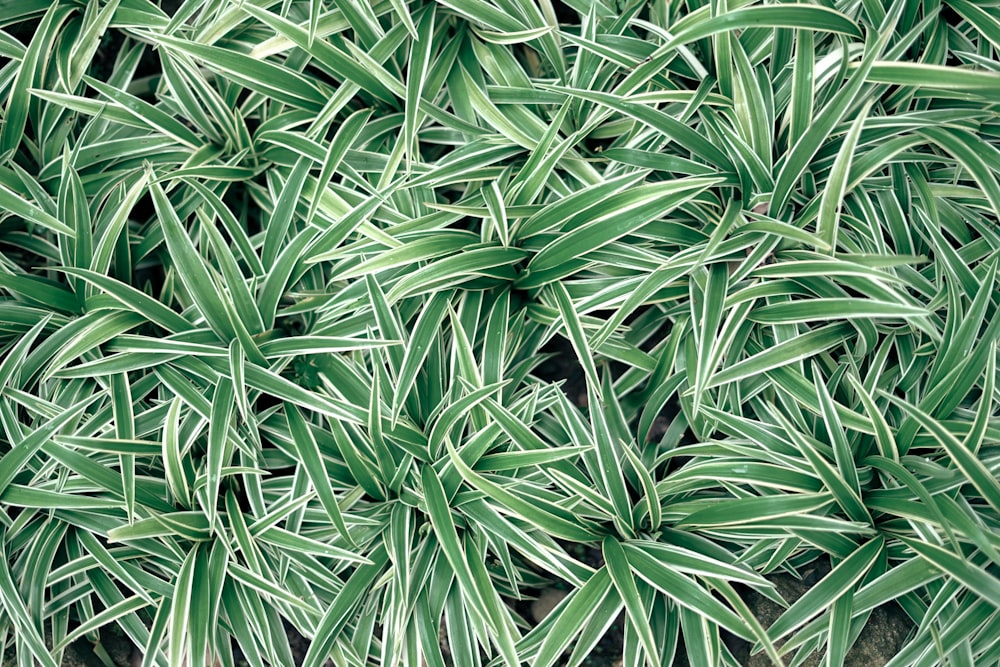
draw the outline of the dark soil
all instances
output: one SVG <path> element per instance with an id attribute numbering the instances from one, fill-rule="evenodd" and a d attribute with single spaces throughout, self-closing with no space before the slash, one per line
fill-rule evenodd
<path id="1" fill-rule="evenodd" d="M 94 643 L 86 638 L 82 638 L 72 643 L 64 650 L 61 667 L 108 667 L 112 664 L 116 667 L 131 667 L 139 665 L 141 661 L 133 663 L 134 650 L 130 640 L 121 633 L 106 629 L 100 633 L 99 641 Z M 18 664 L 15 656 L 9 656 L 4 654 L 0 667 L 14 667 Z M 47 636 L 46 642 L 51 647 L 51 639 Z"/>
<path id="2" fill-rule="evenodd" d="M 902 647 L 913 626 L 912 621 L 898 605 L 891 603 L 875 609 L 844 662 L 845 667 L 880 667 L 888 663 Z M 766 576 L 774 584 L 782 596 L 790 605 L 807 592 L 828 574 L 831 568 L 828 560 L 824 558 L 814 562 L 801 579 L 786 573 L 779 573 Z M 745 591 L 744 598 L 765 629 L 781 615 L 783 608 L 753 591 Z M 751 656 L 749 644 L 740 640 L 731 641 L 727 643 L 740 664 L 748 667 L 770 667 L 770 660 L 762 653 Z M 816 667 L 822 663 L 824 657 L 815 651 L 801 664 L 805 667 Z M 791 657 L 786 657 L 786 665 L 791 663 Z"/>
<path id="3" fill-rule="evenodd" d="M 547 382 L 560 383 L 563 391 L 572 402 L 580 407 L 586 407 L 588 401 L 586 380 L 583 372 L 573 347 L 567 339 L 557 336 L 545 344 L 540 351 L 543 355 L 551 355 L 536 368 L 533 375 Z"/>

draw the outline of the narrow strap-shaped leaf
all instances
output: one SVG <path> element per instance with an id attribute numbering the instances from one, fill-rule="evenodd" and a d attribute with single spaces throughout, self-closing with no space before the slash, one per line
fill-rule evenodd
<path id="1" fill-rule="evenodd" d="M 44 667 L 59 667 L 47 648 L 40 634 L 40 630 L 34 623 L 24 602 L 19 595 L 18 590 L 11 576 L 10 567 L 0 568 L 0 601 L 14 627 L 33 654 L 33 659 L 38 661 Z M 0 556 L 5 564 L 10 562 L 8 555 L 8 538 L 6 526 L 0 524 Z"/>
<path id="2" fill-rule="evenodd" d="M 602 567 L 593 574 L 584 585 L 576 590 L 545 619 L 526 639 L 533 639 L 538 635 L 541 643 L 533 663 L 541 667 L 551 667 L 582 630 L 595 620 L 603 625 L 609 610 L 613 619 L 618 614 L 622 606 L 621 598 L 616 592 L 611 578 L 606 567 Z"/>
<path id="3" fill-rule="evenodd" d="M 52 436 L 82 414 L 84 410 L 98 398 L 101 394 L 94 394 L 80 402 L 67 408 L 53 418 L 49 419 L 41 426 L 19 439 L 15 437 L 12 441 L 13 447 L 0 458 L 0 494 L 3 493 L 28 462 L 43 446 Z"/>
<path id="4" fill-rule="evenodd" d="M 202 549 L 201 545 L 196 544 L 193 549 L 189 551 L 179 569 L 175 582 L 174 592 L 171 599 L 170 628 L 168 643 L 168 654 L 171 664 L 184 664 L 196 658 L 191 653 L 191 649 L 189 621 L 192 610 L 192 599 L 195 595 L 194 586 L 194 572 L 199 555 Z"/>
<path id="5" fill-rule="evenodd" d="M 431 466 L 424 466 L 421 472 L 421 486 L 428 513 L 444 554 L 454 571 L 463 593 L 469 604 L 468 608 L 470 613 L 480 615 L 483 622 L 489 623 L 491 619 L 485 617 L 486 605 L 473 581 L 451 514 L 451 510 L 449 506 L 439 479 Z"/>
<path id="6" fill-rule="evenodd" d="M 899 318 L 908 319 L 924 317 L 929 314 L 926 309 L 911 305 L 869 299 L 832 297 L 774 303 L 755 309 L 750 316 L 751 320 L 766 323 L 795 323 L 825 320 L 871 318 Z"/>
<path id="7" fill-rule="evenodd" d="M 106 83 L 88 76 L 84 76 L 84 81 L 90 86 L 109 99 L 115 102 L 118 106 L 145 126 L 157 129 L 167 135 L 172 137 L 192 150 L 196 150 L 205 144 L 194 132 L 181 122 L 160 108 L 124 91 L 118 89 Z"/>
<path id="8" fill-rule="evenodd" d="M 524 499 L 477 473 L 467 466 L 450 442 L 446 442 L 453 464 L 467 483 L 489 495 L 494 500 L 555 536 L 574 541 L 590 541 L 597 534 L 593 526 L 579 518 L 573 519 L 567 512 L 557 511 L 555 506 L 546 507 L 540 503 L 533 503 Z"/>
<path id="9" fill-rule="evenodd" d="M 860 494 L 856 493 L 849 483 L 840 476 L 839 472 L 817 449 L 808 436 L 799 432 L 781 413 L 776 412 L 775 417 L 782 426 L 784 431 L 797 446 L 836 501 L 852 520 L 872 524 L 873 520 L 861 499 Z"/>
<path id="10" fill-rule="evenodd" d="M 817 221 L 817 235 L 832 254 L 837 246 L 837 236 L 840 223 L 840 211 L 847 188 L 847 181 L 857 144 L 868 115 L 870 105 L 865 105 L 852 123 L 838 152 L 823 191 Z"/>
<path id="11" fill-rule="evenodd" d="M 883 539 L 879 538 L 865 543 L 840 563 L 822 580 L 790 606 L 768 629 L 768 634 L 773 641 L 777 641 L 813 617 L 816 613 L 826 609 L 846 591 L 853 588 L 867 573 L 885 546 Z"/>
<path id="12" fill-rule="evenodd" d="M 213 395 L 207 447 L 206 488 L 205 493 L 209 523 L 214 524 L 217 517 L 217 507 L 223 467 L 229 464 L 233 453 L 233 446 L 228 436 L 235 402 L 235 388 L 230 378 L 222 378 L 216 386 Z"/>
<path id="13" fill-rule="evenodd" d="M 130 385 L 126 374 L 122 373 L 111 376 L 111 392 L 113 415 L 115 426 L 115 435 L 122 440 L 131 440 L 135 438 L 135 420 L 133 398 Z M 129 522 L 134 521 L 136 496 L 135 481 L 135 460 L 133 455 L 121 454 L 120 459 L 123 495 Z"/>
<path id="14" fill-rule="evenodd" d="M 706 389 L 752 377 L 769 370 L 800 361 L 811 357 L 845 342 L 851 330 L 848 324 L 834 323 L 810 331 L 801 335 L 781 342 L 715 373 L 706 384 Z"/>
<path id="15" fill-rule="evenodd" d="M 346 524 L 335 495 L 318 446 L 307 423 L 296 406 L 286 403 L 285 411 L 291 435 L 301 460 L 323 506 L 331 520 L 349 545 L 358 548 Z"/>
<path id="16" fill-rule="evenodd" d="M 353 58 L 325 40 L 310 40 L 308 31 L 282 17 L 250 4 L 243 4 L 240 9 L 250 15 L 311 55 L 326 69 L 342 80 L 356 84 L 367 93 L 387 103 L 395 104 L 395 94 Z M 244 59 L 251 60 L 266 68 L 269 73 L 273 69 L 279 70 L 280 77 L 265 80 L 271 82 L 267 91 L 276 83 L 293 75 L 298 85 L 304 84 L 308 87 L 296 92 L 300 95 L 308 95 L 309 106 L 303 107 L 318 112 L 326 101 L 306 78 L 278 66 L 243 56 Z M 215 56 L 215 52 L 201 52 L 209 61 Z M 225 63 L 239 68 L 243 60 Z M 281 93 L 276 99 L 287 99 L 290 91 Z M 191 43 L 183 42 L 181 47 L 190 49 Z M 252 73 L 252 70 L 245 70 L 244 75 Z M 230 55 L 235 55 L 230 52 L 222 51 Z"/>
<path id="17" fill-rule="evenodd" d="M 642 103 L 624 100 L 620 95 L 582 90 L 546 84 L 543 88 L 565 93 L 570 96 L 599 104 L 634 118 L 675 141 L 684 149 L 703 159 L 718 170 L 726 172 L 735 170 L 729 157 L 705 136 L 664 112 Z"/>
<path id="18" fill-rule="evenodd" d="M 216 288 L 215 282 L 177 215 L 176 211 L 159 184 L 154 182 L 149 187 L 167 246 L 178 271 L 178 276 L 210 326 L 223 340 L 228 341 L 235 337 L 235 333 L 228 308 Z"/>
<path id="19" fill-rule="evenodd" d="M 182 448 L 183 444 L 180 439 L 181 423 L 181 411 L 185 405 L 181 397 L 177 396 L 171 401 L 168 413 L 163 427 L 162 452 L 166 479 L 174 499 L 185 508 L 191 508 L 191 485 L 185 470 Z"/>
<path id="20" fill-rule="evenodd" d="M 942 447 L 956 467 L 980 493 L 982 498 L 996 510 L 1000 512 L 1000 481 L 966 444 L 961 441 L 938 421 L 918 407 L 911 404 L 905 400 L 889 393 L 879 390 L 880 395 L 898 406 L 932 435 L 937 443 Z"/>
<path id="21" fill-rule="evenodd" d="M 250 335 L 257 335 L 264 332 L 264 326 L 259 308 L 252 295 L 245 278 L 238 265 L 235 257 L 218 230 L 203 211 L 199 208 L 196 212 L 220 269 L 223 284 L 229 292 L 232 299 L 235 314 L 239 317 L 239 321 Z M 234 328 L 238 323 L 234 322 Z"/>
<path id="22" fill-rule="evenodd" d="M 313 111 L 319 111 L 325 101 L 325 97 L 309 79 L 290 69 L 251 57 L 233 50 L 202 44 L 165 35 L 156 35 L 151 37 L 165 46 L 187 54 L 203 62 L 209 68 L 239 84 L 262 93 L 293 106 Z"/>
<path id="23" fill-rule="evenodd" d="M 67 5 L 45 3 L 41 8 L 50 7 L 35 26 L 33 37 L 19 64 L 13 71 L 13 81 L 7 94 L 3 126 L 0 130 L 0 163 L 5 164 L 22 140 L 29 115 L 30 89 L 34 87 L 36 78 L 40 78 L 40 71 L 46 64 L 54 45 L 57 32 L 65 21 L 72 15 L 75 8 Z M 7 202 L 0 198 L 0 206 L 7 209 Z"/>
<path id="24" fill-rule="evenodd" d="M 703 617 L 712 623 L 752 642 L 754 636 L 742 619 L 691 578 L 675 571 L 643 551 L 634 549 L 625 551 L 627 562 L 635 574 L 669 597 L 679 605 Z"/>
<path id="25" fill-rule="evenodd" d="M 404 109 L 403 139 L 407 154 L 407 172 L 419 157 L 419 148 L 416 142 L 416 137 L 420 116 L 420 99 L 423 94 L 432 52 L 436 45 L 434 40 L 435 18 L 435 5 L 432 4 L 422 12 L 416 27 L 416 32 L 411 41 L 408 75 L 406 81 L 406 102 Z"/>
<path id="26" fill-rule="evenodd" d="M 70 227 L 35 204 L 25 199 L 19 194 L 0 183 L 0 208 L 57 234 L 63 234 L 70 238 L 75 237 L 75 231 Z"/>
<path id="27" fill-rule="evenodd" d="M 296 162 L 290 174 L 281 187 L 279 196 L 274 199 L 274 207 L 271 215 L 265 227 L 264 238 L 261 254 L 262 263 L 266 269 L 271 270 L 278 255 L 279 245 L 284 243 L 288 230 L 292 224 L 306 178 L 310 172 L 311 161 L 304 157 L 300 157 Z"/>
<path id="28" fill-rule="evenodd" d="M 810 124 L 789 153 L 776 178 L 772 200 L 769 205 L 768 214 L 778 218 L 787 205 L 793 187 L 832 130 L 843 117 L 850 105 L 856 102 L 857 97 L 866 81 L 871 68 L 887 46 L 903 5 L 896 4 L 894 13 L 887 16 L 883 26 L 875 33 L 878 37 L 872 38 L 861 62 L 827 105 L 814 115 Z"/>
<path id="29" fill-rule="evenodd" d="M 115 249 L 126 226 L 130 213 L 142 195 L 146 192 L 148 185 L 148 173 L 142 172 L 137 180 L 123 194 L 120 201 L 112 209 L 112 213 L 106 222 L 102 221 L 99 236 L 94 247 L 93 255 L 85 266 L 77 257 L 77 266 L 87 268 L 96 273 L 104 275 L 108 273 Z"/>
<path id="30" fill-rule="evenodd" d="M 382 573 L 388 561 L 388 556 L 384 546 L 378 546 L 369 556 L 372 563 L 359 566 L 352 574 L 326 611 L 316 627 L 315 639 L 310 645 L 303 662 L 303 667 L 321 667 L 326 661 L 342 629 L 349 621 L 352 610 L 362 603 L 370 588 Z"/>
<path id="31" fill-rule="evenodd" d="M 713 503 L 706 508 L 693 512 L 675 525 L 675 527 L 709 527 L 744 524 L 798 514 L 804 514 L 818 509 L 830 503 L 830 496 L 826 493 L 766 496 L 721 501 Z"/>
<path id="32" fill-rule="evenodd" d="M 340 125 L 327 150 L 317 181 L 316 192 L 323 192 L 327 187 L 332 177 L 340 166 L 346 154 L 357 139 L 361 132 L 372 116 L 372 109 L 361 109 L 350 116 Z M 314 195 L 310 203 L 306 221 L 311 223 L 320 205 L 321 197 Z"/>
<path id="33" fill-rule="evenodd" d="M 591 215 L 575 216 L 564 227 L 564 233 L 540 250 L 529 264 L 528 271 L 541 271 L 554 268 L 568 260 L 581 258 L 591 252 L 640 228 L 694 197 L 712 185 L 719 183 L 719 179 L 707 178 L 690 178 L 638 186 L 611 196 L 603 202 L 601 207 L 594 207 L 587 212 Z"/>
<path id="34" fill-rule="evenodd" d="M 654 637 L 647 610 L 642 600 L 626 554 L 619 542 L 614 537 L 606 537 L 602 544 L 602 552 L 607 569 L 617 590 L 623 601 L 631 626 L 637 634 L 650 664 L 661 664 L 657 642 Z"/>
<path id="35" fill-rule="evenodd" d="M 407 400 L 412 391 L 419 372 L 430 352 L 432 340 L 440 335 L 440 329 L 443 323 L 451 297 L 450 290 L 433 294 L 428 300 L 417 319 L 406 346 L 401 366 L 394 391 L 392 405 L 392 423 L 398 421 Z"/>

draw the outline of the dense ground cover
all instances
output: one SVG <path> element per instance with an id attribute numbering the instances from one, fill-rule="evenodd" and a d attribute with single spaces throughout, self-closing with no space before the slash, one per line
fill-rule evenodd
<path id="1" fill-rule="evenodd" d="M 891 665 L 989 665 L 1000 661 L 1000 421 L 995 417 L 998 332 L 1000 9 L 992 0 L 905 0 L 785 4 L 724 0 L 183 0 L 0 0 L 0 555 L 0 648 L 10 665 L 56 667 L 74 641 L 102 642 L 114 634 L 133 644 L 138 665 L 289 665 L 298 661 L 288 634 L 308 638 L 305 665 L 581 665 L 614 624 L 624 665 L 735 665 L 738 639 L 760 659 L 801 661 L 817 650 L 827 665 L 840 665 L 873 613 L 891 606 L 909 619 L 908 637 Z M 544 588 L 568 593 L 541 622 L 526 611 L 529 598 Z M 555 382 L 548 351 L 573 350 L 568 394 Z M 810 581 L 804 595 L 783 601 L 774 583 L 779 572 Z M 762 623 L 749 603 L 770 597 L 784 610 Z"/>

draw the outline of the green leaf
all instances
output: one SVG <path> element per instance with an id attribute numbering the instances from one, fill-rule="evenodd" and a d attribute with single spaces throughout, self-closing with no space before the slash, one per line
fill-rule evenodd
<path id="1" fill-rule="evenodd" d="M 711 375 L 705 385 L 706 389 L 754 377 L 764 372 L 813 357 L 847 341 L 851 330 L 847 324 L 830 324 L 783 341 L 758 353 L 746 358 Z"/>
<path id="2" fill-rule="evenodd" d="M 292 224 L 297 204 L 300 198 L 305 181 L 310 171 L 311 163 L 307 158 L 301 157 L 296 162 L 291 172 L 285 182 L 281 184 L 280 194 L 274 198 L 272 215 L 265 226 L 265 234 L 261 254 L 261 262 L 267 270 L 272 270 L 279 251 L 279 245 L 285 243 L 287 233 Z"/>
<path id="3" fill-rule="evenodd" d="M 178 396 L 171 400 L 163 431 L 162 452 L 165 471 L 165 476 L 173 498 L 185 508 L 191 508 L 191 497 L 190 492 L 192 484 L 186 473 L 183 459 L 182 444 L 180 440 L 180 429 L 181 411 L 184 406 L 183 400 Z"/>
<path id="4" fill-rule="evenodd" d="M 528 265 L 528 274 L 554 269 L 571 260 L 583 258 L 589 253 L 640 228 L 693 198 L 706 189 L 720 182 L 718 178 L 690 178 L 638 186 L 626 191 L 609 197 L 598 206 L 593 207 L 567 220 L 563 226 L 564 232 L 538 252 Z"/>
<path id="5" fill-rule="evenodd" d="M 785 209 L 795 183 L 799 180 L 820 147 L 857 99 L 872 67 L 887 46 L 902 7 L 898 3 L 877 32 L 877 36 L 867 46 L 863 59 L 844 84 L 840 85 L 829 103 L 814 114 L 808 126 L 788 154 L 775 180 L 773 196 L 769 204 L 768 214 L 776 217 Z"/>
<path id="6" fill-rule="evenodd" d="M 33 37 L 18 66 L 12 70 L 13 80 L 7 95 L 3 126 L 0 130 L 0 163 L 6 164 L 21 143 L 29 116 L 30 90 L 41 77 L 41 72 L 47 64 L 54 46 L 56 34 L 63 24 L 73 13 L 74 7 L 46 3 L 48 10 L 33 29 Z M 0 187 L 0 208 L 6 209 L 9 205 L 3 189 Z M 4 6 L 5 14 L 10 10 Z"/>
<path id="7" fill-rule="evenodd" d="M 285 411 L 291 435 L 301 461 L 323 506 L 332 522 L 338 529 L 348 544 L 357 549 L 357 547 L 346 524 L 335 495 L 318 446 L 308 424 L 295 405 L 285 403 Z"/>
<path id="8" fill-rule="evenodd" d="M 239 8 L 312 56 L 321 66 L 342 81 L 351 83 L 368 93 L 389 104 L 395 104 L 395 94 L 360 63 L 326 40 L 310 40 L 308 31 L 282 17 L 245 2 Z M 246 56 L 235 58 L 223 59 L 223 64 L 240 70 L 245 61 L 249 60 L 260 65 L 260 74 L 277 70 L 278 77 L 256 81 L 248 81 L 244 84 L 251 88 L 261 87 L 261 92 L 270 95 L 273 87 L 280 82 L 284 84 L 295 84 L 289 90 L 280 92 L 279 100 L 287 100 L 294 93 L 294 101 L 287 102 L 314 112 L 319 110 L 327 101 L 309 79 L 287 69 Z M 251 73 L 258 74 L 252 69 L 247 69 L 237 74 L 230 74 L 237 83 Z M 217 56 L 215 51 L 200 51 L 208 62 Z M 195 45 L 182 41 L 177 48 L 188 49 Z M 225 56 L 239 55 L 222 50 Z"/>
<path id="9" fill-rule="evenodd" d="M 612 537 L 605 537 L 602 546 L 602 552 L 608 571 L 617 590 L 622 598 L 631 626 L 638 635 L 648 660 L 652 664 L 661 664 L 659 653 L 647 612 L 643 604 L 625 552 L 620 543 Z"/>
<path id="10" fill-rule="evenodd" d="M 953 92 L 969 93 L 986 97 L 996 100 L 1000 92 L 1000 72 L 970 69 L 925 63 L 882 61 L 875 61 L 866 77 L 869 81 L 899 86 L 911 86 Z"/>
<path id="11" fill-rule="evenodd" d="M 925 317 L 929 314 L 927 310 L 914 306 L 871 299 L 845 298 L 816 298 L 812 299 L 777 303 L 758 308 L 751 312 L 750 319 L 757 322 L 774 324 L 785 323 L 796 323 L 842 319 L 885 318 L 890 319 L 900 318 L 904 319 Z"/>
<path id="12" fill-rule="evenodd" d="M 154 182 L 149 186 L 166 243 L 172 259 L 176 265 L 178 276 L 212 329 L 224 342 L 235 338 L 235 332 L 227 305 L 222 299 L 204 260 L 198 252 L 178 217 L 176 212 L 160 185 Z"/>
<path id="13" fill-rule="evenodd" d="M 404 135 L 403 139 L 407 155 L 407 164 L 408 170 L 419 158 L 420 151 L 416 141 L 418 127 L 421 119 L 420 112 L 420 102 L 425 86 L 432 53 L 437 45 L 434 40 L 435 20 L 435 5 L 431 4 L 421 15 L 411 44 L 408 75 L 406 81 L 406 102 L 404 108 Z"/>
<path id="14" fill-rule="evenodd" d="M 541 667 L 551 667 L 578 635 L 594 621 L 603 626 L 617 615 L 622 606 L 620 596 L 616 594 L 611 578 L 606 567 L 602 567 L 595 572 L 582 587 L 578 588 L 539 625 L 534 633 L 542 636 L 541 645 L 533 663 Z"/>
<path id="15" fill-rule="evenodd" d="M 101 396 L 97 394 L 89 397 L 67 408 L 48 420 L 36 429 L 25 434 L 11 435 L 13 448 L 0 459 L 0 494 L 2 494 L 30 460 L 57 432 L 79 417 L 88 406 Z"/>
<path id="16" fill-rule="evenodd" d="M 119 109 L 129 116 L 137 120 L 142 126 L 155 129 L 175 139 L 194 151 L 205 145 L 201 138 L 183 123 L 158 107 L 113 86 L 88 76 L 84 76 L 84 81 L 102 95 L 116 103 Z"/>
<path id="17" fill-rule="evenodd" d="M 840 563 L 820 582 L 814 586 L 788 608 L 768 629 L 768 636 L 775 642 L 806 622 L 816 614 L 827 609 L 839 599 L 845 591 L 852 590 L 867 573 L 873 565 L 885 546 L 883 539 L 879 538 L 865 543 Z"/>
<path id="18" fill-rule="evenodd" d="M 743 621 L 730 609 L 717 600 L 710 592 L 697 583 L 693 579 L 675 571 L 643 551 L 636 549 L 625 550 L 627 560 L 633 572 L 683 608 L 688 609 L 707 621 L 749 641 L 753 640 L 753 634 Z"/>
<path id="19" fill-rule="evenodd" d="M 313 82 L 293 70 L 250 57 L 236 51 L 180 39 L 165 35 L 149 35 L 155 42 L 198 59 L 208 67 L 234 82 L 290 105 L 312 111 L 319 111 L 327 99 Z"/>
<path id="20" fill-rule="evenodd" d="M 817 510 L 830 502 L 830 496 L 825 493 L 810 494 L 765 496 L 713 502 L 709 507 L 693 512 L 674 526 L 677 527 L 696 527 L 701 528 L 739 525 L 805 513 Z"/>
<path id="21" fill-rule="evenodd" d="M 729 156 L 716 146 L 705 136 L 666 113 L 641 103 L 630 101 L 618 95 L 550 85 L 544 85 L 543 89 L 561 92 L 572 97 L 602 105 L 633 118 L 668 137 L 679 144 L 682 148 L 705 160 L 716 169 L 724 172 L 735 171 Z"/>
<path id="22" fill-rule="evenodd" d="M 28 609 L 18 592 L 17 588 L 11 576 L 11 571 L 9 567 L 2 567 L 0 571 L 0 603 L 3 607 L 9 620 L 27 648 L 31 651 L 33 659 L 38 661 L 44 667 L 58 667 L 57 663 L 48 650 L 41 636 L 39 629 L 31 617 Z M 0 525 L 0 555 L 5 563 L 11 563 L 8 554 L 8 536 L 7 527 Z"/>
<path id="23" fill-rule="evenodd" d="M 901 408 L 905 414 L 914 419 L 931 434 L 957 468 L 981 495 L 982 499 L 991 505 L 996 511 L 1000 511 L 1000 481 L 966 444 L 961 441 L 938 421 L 918 407 L 892 394 L 879 390 L 879 394 Z"/>
<path id="24" fill-rule="evenodd" d="M 407 343 L 401 367 L 393 395 L 392 406 L 392 423 L 396 423 L 413 388 L 419 372 L 431 350 L 432 340 L 438 336 L 450 303 L 451 293 L 446 291 L 437 293 L 431 296 L 418 317 L 412 333 Z"/>
<path id="25" fill-rule="evenodd" d="M 191 615 L 198 610 L 192 609 L 193 598 L 198 594 L 194 589 L 195 570 L 202 550 L 201 545 L 196 546 L 187 554 L 178 572 L 171 601 L 168 655 L 172 664 L 182 664 L 196 659 L 192 652 L 190 637 L 193 629 Z"/>
<path id="26" fill-rule="evenodd" d="M 71 228 L 33 203 L 25 199 L 16 192 L 0 183 L 0 209 L 13 214 L 52 232 L 65 235 L 71 238 L 75 238 L 75 231 Z M 5 124 L 4 129 L 9 125 Z"/>
<path id="27" fill-rule="evenodd" d="M 693 14 L 688 17 L 691 26 L 681 23 L 675 30 L 674 43 L 686 43 L 707 37 L 717 33 L 759 28 L 814 30 L 839 33 L 858 38 L 862 38 L 862 33 L 858 25 L 844 14 L 824 6 L 793 4 L 772 4 L 774 5 L 745 7 L 713 16 L 704 20 L 699 15 L 696 22 Z"/>
<path id="28" fill-rule="evenodd" d="M 485 493 L 490 497 L 533 524 L 538 526 L 550 534 L 568 540 L 584 542 L 592 540 L 598 535 L 588 523 L 557 509 L 556 506 L 545 507 L 542 503 L 528 501 L 472 470 L 461 458 L 450 442 L 446 442 L 453 464 L 467 483 Z"/>
<path id="29" fill-rule="evenodd" d="M 857 115 L 843 141 L 823 190 L 817 222 L 817 234 L 832 254 L 837 245 L 837 235 L 840 222 L 840 211 L 847 189 L 847 181 L 855 151 L 870 107 L 866 105 Z"/>

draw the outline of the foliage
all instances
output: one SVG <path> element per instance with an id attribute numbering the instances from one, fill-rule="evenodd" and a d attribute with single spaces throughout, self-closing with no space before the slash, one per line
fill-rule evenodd
<path id="1" fill-rule="evenodd" d="M 0 553 L 0 645 L 22 665 L 57 666 L 68 643 L 115 625 L 143 651 L 144 665 L 235 664 L 234 645 L 250 666 L 293 664 L 285 623 L 313 640 L 304 664 L 442 666 L 579 664 L 624 609 L 624 665 L 667 665 L 682 651 L 692 665 L 736 664 L 721 634 L 740 636 L 775 660 L 820 650 L 839 665 L 873 608 L 894 601 L 913 619 L 914 632 L 892 665 L 995 664 L 1000 613 L 1000 422 L 995 418 L 1000 172 L 1000 19 L 991 0 L 783 3 L 607 0 L 183 0 L 164 10 L 148 0 L 0 1 L 0 205 Z M 743 602 L 747 589 L 778 597 L 765 573 L 797 570 L 828 556 L 834 569 L 766 629 Z M 558 340 L 570 341 L 586 380 L 586 407 L 569 400 L 538 368 Z M 571 594 L 539 625 L 515 613 L 511 600 L 553 584 Z M 594 568 L 574 556 L 573 543 L 601 549 L 604 563 Z"/>

